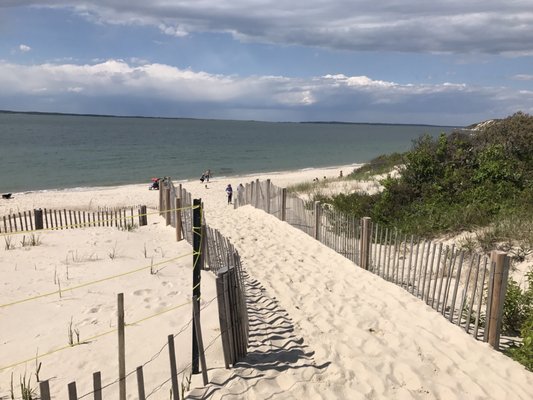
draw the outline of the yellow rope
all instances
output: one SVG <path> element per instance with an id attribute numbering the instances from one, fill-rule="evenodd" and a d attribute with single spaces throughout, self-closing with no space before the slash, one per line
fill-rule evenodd
<path id="1" fill-rule="evenodd" d="M 57 294 L 71 291 L 98 283 L 132 274 L 150 268 L 165 264 L 176 260 L 182 258 L 192 255 L 192 252 L 187 254 L 178 256 L 174 258 L 146 266 L 119 274 L 86 283 L 64 289 L 59 290 L 31 297 L 25 299 L 19 300 L 13 302 L 0 305 L 0 309 L 22 303 Z"/>
<path id="2" fill-rule="evenodd" d="M 50 355 L 79 345 L 79 344 L 75 345 L 68 345 L 58 348 L 52 350 L 46 353 L 35 356 L 22 361 L 17 362 L 7 366 L 1 367 L 0 372 L 34 360 L 37 358 L 42 358 Z M 125 324 L 125 326 L 132 326 L 140 323 L 155 317 L 182 307 L 188 304 L 192 304 L 192 300 L 187 302 L 183 303 L 164 310 L 155 314 L 149 316 L 133 322 L 129 324 Z M 90 342 L 98 338 L 109 334 L 117 331 L 117 328 L 101 333 L 95 335 L 85 339 L 83 342 L 84 343 Z"/>

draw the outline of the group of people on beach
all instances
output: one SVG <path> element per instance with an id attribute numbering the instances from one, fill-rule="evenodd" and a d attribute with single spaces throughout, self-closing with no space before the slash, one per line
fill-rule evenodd
<path id="1" fill-rule="evenodd" d="M 232 204 L 233 194 L 233 189 L 231 185 L 232 184 L 228 184 L 225 190 L 227 198 L 227 205 Z M 200 179 L 201 183 L 207 182 L 205 186 L 207 189 L 207 184 L 212 176 L 210 168 L 202 174 Z M 159 190 L 159 183 L 162 178 L 152 178 L 152 183 L 149 188 L 151 190 Z M 237 188 L 238 198 L 240 202 L 244 191 L 244 187 L 241 182 Z"/>
<path id="2" fill-rule="evenodd" d="M 209 182 L 211 175 L 211 170 L 209 169 L 202 174 L 200 179 L 201 183 L 204 183 L 204 181 Z"/>

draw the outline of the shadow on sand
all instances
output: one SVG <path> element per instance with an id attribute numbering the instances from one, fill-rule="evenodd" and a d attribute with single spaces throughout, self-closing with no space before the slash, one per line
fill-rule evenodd
<path id="1" fill-rule="evenodd" d="M 330 362 L 318 365 L 314 361 L 314 352 L 309 349 L 302 338 L 295 333 L 293 324 L 288 314 L 280 305 L 275 298 L 270 297 L 260 283 L 244 273 L 247 295 L 247 306 L 250 326 L 248 352 L 247 356 L 237 363 L 231 371 L 223 377 L 214 376 L 209 385 L 205 387 L 196 389 L 189 393 L 187 399 L 231 398 L 242 399 L 247 397 L 247 393 L 253 391 L 259 385 L 268 381 L 269 394 L 265 397 L 255 394 L 254 398 L 272 398 L 286 394 L 292 385 L 308 383 L 315 375 L 322 373 L 328 366 Z M 287 375 L 281 386 L 276 381 L 283 375 Z"/>

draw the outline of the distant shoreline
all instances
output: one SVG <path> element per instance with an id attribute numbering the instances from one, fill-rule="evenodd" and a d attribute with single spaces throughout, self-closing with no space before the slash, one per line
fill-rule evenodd
<path id="1" fill-rule="evenodd" d="M 438 127 L 462 129 L 466 127 L 451 125 L 428 124 L 416 123 L 392 123 L 370 122 L 333 121 L 274 121 L 252 120 L 238 120 L 228 119 L 206 118 L 180 117 L 149 116 L 135 115 L 93 114 L 95 113 L 75 113 L 53 112 L 29 111 L 0 110 L 0 114 L 20 114 L 46 116 L 46 115 L 55 116 L 97 117 L 100 118 L 125 118 L 148 119 L 180 120 L 205 121 L 228 121 L 251 122 L 283 123 L 294 124 L 328 124 L 351 125 L 370 125 L 393 126 L 397 125 L 404 126 Z"/>

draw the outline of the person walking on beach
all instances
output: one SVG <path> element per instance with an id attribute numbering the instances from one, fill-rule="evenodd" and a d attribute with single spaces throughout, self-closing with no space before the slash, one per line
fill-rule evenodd
<path id="1" fill-rule="evenodd" d="M 233 191 L 231 184 L 228 184 L 226 188 L 226 192 L 228 200 L 228 205 L 231 204 L 232 199 Z"/>
<path id="2" fill-rule="evenodd" d="M 211 172 L 209 168 L 204 174 L 206 181 L 209 182 L 211 174 Z"/>

